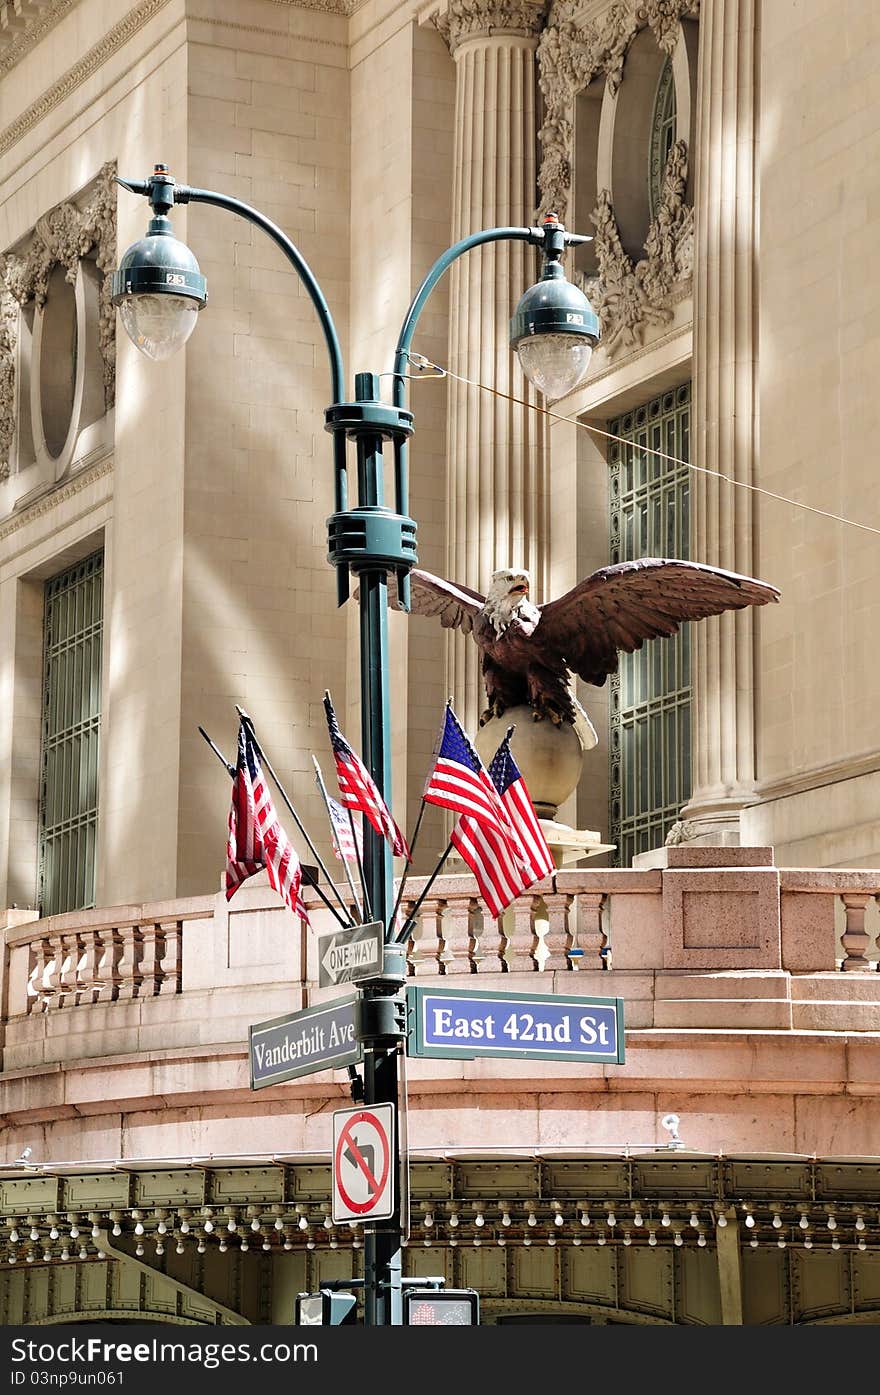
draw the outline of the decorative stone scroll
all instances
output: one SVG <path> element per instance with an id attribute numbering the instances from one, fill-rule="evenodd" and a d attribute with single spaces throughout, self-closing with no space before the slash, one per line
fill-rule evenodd
<path id="1" fill-rule="evenodd" d="M 672 317 L 672 308 L 676 287 L 690 278 L 693 264 L 693 210 L 684 203 L 687 174 L 687 143 L 679 139 L 672 146 L 666 161 L 660 201 L 645 242 L 645 257 L 635 265 L 623 249 L 609 191 L 603 189 L 591 218 L 597 230 L 595 244 L 599 269 L 598 277 L 584 285 L 602 326 L 602 344 L 610 357 L 621 347 L 632 347 L 641 341 L 648 324 L 667 324 Z"/>
<path id="2" fill-rule="evenodd" d="M 64 266 L 68 282 L 75 282 L 79 260 L 93 251 L 101 277 L 99 312 L 99 345 L 102 360 L 105 410 L 113 405 L 115 390 L 115 312 L 110 299 L 111 275 L 116 259 L 116 209 L 115 162 L 104 164 L 82 207 L 69 200 L 38 219 L 26 254 L 20 256 L 12 253 L 0 257 L 0 480 L 7 478 L 15 420 L 15 363 L 19 308 L 32 300 L 39 306 L 45 305 L 52 269 L 57 265 Z"/>

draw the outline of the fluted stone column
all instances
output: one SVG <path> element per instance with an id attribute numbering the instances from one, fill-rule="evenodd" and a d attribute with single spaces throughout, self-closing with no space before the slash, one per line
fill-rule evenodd
<path id="1" fill-rule="evenodd" d="M 534 225 L 536 201 L 536 47 L 547 4 L 533 0 L 452 0 L 437 22 L 452 52 L 457 69 L 452 241 L 486 227 Z M 447 505 L 449 577 L 485 592 L 493 569 L 513 565 L 530 569 L 537 593 L 542 591 L 547 564 L 548 520 L 547 434 L 544 418 L 530 409 L 452 379 L 449 384 Z M 533 403 L 541 399 L 524 378 L 508 344 L 508 320 L 522 292 L 536 279 L 539 265 L 536 250 L 524 243 L 500 242 L 468 254 L 451 268 L 449 365 L 454 373 Z M 449 643 L 449 690 L 466 729 L 473 731 L 485 702 L 476 646 L 455 633 Z"/>
<path id="2" fill-rule="evenodd" d="M 747 484 L 753 480 L 758 435 L 756 377 L 757 335 L 756 272 L 758 213 L 756 200 L 758 116 L 757 0 L 701 0 L 698 86 L 693 382 L 695 463 Z M 754 610 L 749 608 L 701 622 L 692 628 L 694 701 L 693 794 L 683 813 L 688 839 L 708 843 L 738 843 L 740 809 L 753 799 L 756 773 L 754 693 Z M 754 576 L 753 494 L 694 471 L 691 484 L 693 492 L 693 557 L 700 561 Z"/>

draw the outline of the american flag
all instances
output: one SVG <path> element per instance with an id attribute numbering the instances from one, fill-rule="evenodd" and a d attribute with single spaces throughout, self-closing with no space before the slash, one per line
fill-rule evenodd
<path id="1" fill-rule="evenodd" d="M 226 900 L 230 899 L 244 881 L 265 867 L 271 885 L 304 923 L 309 924 L 307 911 L 300 895 L 302 869 L 296 853 L 278 819 L 253 740 L 243 721 L 239 724 L 237 763 L 232 788 L 232 801 L 229 815 L 226 874 Z"/>
<path id="2" fill-rule="evenodd" d="M 522 850 L 519 865 L 524 878 L 522 891 L 555 870 L 555 863 L 530 798 L 529 791 L 510 749 L 510 738 L 514 732 L 512 727 L 488 765 L 491 780 L 497 790 Z M 474 830 L 468 830 L 471 840 L 478 841 L 481 835 L 480 825 L 474 823 Z M 458 831 L 471 820 L 461 819 Z"/>
<path id="3" fill-rule="evenodd" d="M 356 862 L 358 854 L 363 858 L 363 840 L 361 827 L 358 823 L 354 824 L 354 838 L 352 834 L 352 825 L 349 820 L 349 816 L 341 804 L 328 795 L 327 798 L 334 844 L 334 852 L 337 858 Z"/>
<path id="4" fill-rule="evenodd" d="M 434 766 L 428 778 L 423 797 L 425 802 L 438 804 L 462 815 L 449 839 L 475 875 L 482 896 L 493 915 L 498 916 L 534 878 L 525 876 L 526 855 L 494 784 L 451 707 L 448 703 L 441 738 Z"/>
<path id="5" fill-rule="evenodd" d="M 527 787 L 510 749 L 511 729 L 505 737 L 488 767 L 488 772 L 505 808 L 524 853 L 523 870 L 529 877 L 527 886 L 555 871 L 555 863 L 536 815 Z"/>
<path id="6" fill-rule="evenodd" d="M 335 762 L 341 802 L 345 807 L 363 812 L 377 833 L 386 838 L 391 845 L 393 853 L 409 860 L 410 854 L 406 840 L 387 807 L 375 783 L 363 763 L 340 733 L 335 714 L 329 695 L 325 693 L 324 703 L 333 754 Z"/>

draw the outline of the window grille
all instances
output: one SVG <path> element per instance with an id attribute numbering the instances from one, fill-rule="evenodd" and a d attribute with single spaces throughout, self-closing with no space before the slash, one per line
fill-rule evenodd
<path id="1" fill-rule="evenodd" d="M 649 152 L 649 211 L 651 220 L 655 217 L 661 199 L 663 179 L 667 157 L 676 137 L 676 99 L 673 70 L 671 60 L 667 59 L 662 70 L 658 84 L 651 121 Z"/>
<path id="2" fill-rule="evenodd" d="M 610 835 L 619 865 L 628 867 L 634 854 L 660 846 L 691 792 L 691 719 L 690 628 L 686 623 L 675 636 L 646 642 L 633 655 L 620 654 L 619 671 L 610 682 Z M 685 384 L 610 422 L 609 432 L 626 440 L 609 442 L 610 550 L 612 563 L 650 556 L 685 559 L 689 557 L 689 472 L 686 465 L 646 453 L 648 448 L 687 463 L 690 456 L 690 384 Z"/>
<path id="3" fill-rule="evenodd" d="M 47 581 L 44 598 L 44 644 L 39 849 L 39 910 L 42 916 L 94 906 L 97 815 L 98 753 L 100 724 L 103 578 L 103 552 L 98 552 Z"/>

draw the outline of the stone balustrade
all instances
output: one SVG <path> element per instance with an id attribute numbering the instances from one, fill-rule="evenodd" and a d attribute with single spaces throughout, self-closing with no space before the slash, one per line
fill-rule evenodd
<path id="1" fill-rule="evenodd" d="M 400 915 L 413 920 L 408 947 L 409 972 L 415 979 L 493 975 L 495 988 L 524 974 L 542 974 L 540 992 L 594 993 L 625 998 L 628 1027 L 880 1030 L 879 871 L 776 869 L 767 849 L 669 849 L 663 866 L 641 870 L 562 870 L 535 886 L 496 921 L 487 914 L 470 875 L 438 877 L 417 908 L 426 879 L 411 879 L 404 888 Z M 7 913 L 2 964 L 4 1070 L 83 1055 L 150 1050 L 155 1044 L 208 1046 L 246 1040 L 248 1024 L 300 1008 L 340 991 L 318 987 L 317 935 L 338 927 L 323 905 L 310 894 L 311 929 L 302 929 L 260 876 L 242 887 L 230 904 L 222 896 L 94 910 L 23 922 L 24 911 Z M 63 1017 L 67 1028 L 39 1025 Z"/>

